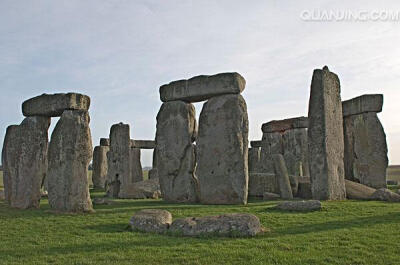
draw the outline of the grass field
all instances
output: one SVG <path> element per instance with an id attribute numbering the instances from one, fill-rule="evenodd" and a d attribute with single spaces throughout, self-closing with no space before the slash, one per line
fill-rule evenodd
<path id="1" fill-rule="evenodd" d="M 55 214 L 50 212 L 47 200 L 42 200 L 40 210 L 21 210 L 11 209 L 0 201 L 0 264 L 283 264 L 287 265 L 294 264 L 386 264 L 400 264 L 400 241 L 398 235 L 400 228 L 400 205 L 380 202 L 324 202 L 322 211 L 307 213 L 295 213 L 280 211 L 273 208 L 277 202 L 252 201 L 246 206 L 213 206 L 186 204 L 170 204 L 157 200 L 117 200 L 113 205 L 96 206 L 94 214 Z M 134 232 L 128 231 L 127 226 L 130 218 L 135 211 L 146 208 L 157 208 L 170 210 L 174 218 L 194 216 L 214 215 L 224 213 L 244 212 L 256 214 L 269 231 L 254 238 L 216 238 L 210 237 L 190 238 Z M 103 192 L 92 192 L 92 197 L 103 196 Z"/>

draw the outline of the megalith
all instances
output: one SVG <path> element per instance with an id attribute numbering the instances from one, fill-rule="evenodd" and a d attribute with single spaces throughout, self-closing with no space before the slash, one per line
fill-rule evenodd
<path id="1" fill-rule="evenodd" d="M 364 95 L 342 102 L 343 109 L 344 145 L 344 156 L 345 176 L 347 180 L 355 181 L 373 188 L 377 189 L 386 187 L 386 172 L 388 164 L 386 136 L 382 125 L 377 115 L 382 109 L 383 101 L 383 95 Z"/>
<path id="2" fill-rule="evenodd" d="M 136 148 L 131 146 L 130 153 L 130 160 L 131 172 L 132 176 L 131 177 L 132 183 L 143 181 L 143 172 L 141 162 L 141 150 L 140 148 Z"/>
<path id="3" fill-rule="evenodd" d="M 3 178 L 4 184 L 5 199 L 11 207 L 22 209 L 33 208 L 39 208 L 40 199 L 41 197 L 40 188 L 46 174 L 47 166 L 48 130 L 50 123 L 50 117 L 31 116 L 24 119 L 20 125 L 12 125 L 7 128 L 2 151 Z"/>
<path id="4" fill-rule="evenodd" d="M 94 188 L 99 188 L 104 189 L 106 183 L 108 171 L 108 167 L 107 154 L 109 151 L 109 143 L 102 138 L 101 140 L 100 138 L 100 146 L 96 146 L 94 149 L 93 156 L 93 163 L 92 180 Z M 108 144 L 106 145 L 103 144 Z"/>
<path id="5" fill-rule="evenodd" d="M 170 101 L 162 104 L 157 116 L 156 145 L 155 151 L 157 175 L 159 179 L 162 196 L 165 201 L 174 202 L 196 202 L 198 197 L 196 192 L 198 183 L 195 174 L 195 145 L 193 144 L 195 136 L 196 121 L 195 116 L 195 110 L 192 104 L 177 100 L 178 101 Z"/>
<path id="6" fill-rule="evenodd" d="M 281 198 L 286 199 L 293 199 L 292 189 L 291 186 L 288 173 L 287 170 L 283 156 L 280 154 L 273 154 L 272 157 L 274 163 L 274 167 L 278 185 L 280 193 Z"/>
<path id="7" fill-rule="evenodd" d="M 334 73 L 329 71 L 328 67 L 325 66 L 322 70 L 318 69 L 314 70 L 312 80 L 308 116 L 309 121 L 308 134 L 309 157 L 311 181 L 313 198 L 320 200 L 342 200 L 346 198 L 344 178 L 344 148 L 342 107 L 340 93 L 340 82 L 338 76 Z"/>
<path id="8" fill-rule="evenodd" d="M 240 94 L 232 94 L 213 97 L 204 104 L 199 119 L 199 126 L 197 144 L 197 165 L 196 174 L 199 180 L 200 202 L 207 204 L 247 204 L 248 186 L 248 118 L 246 102 Z"/>
<path id="9" fill-rule="evenodd" d="M 49 158 L 48 167 L 48 197 L 50 206 L 53 210 L 67 212 L 89 212 L 93 210 L 89 192 L 88 173 L 88 166 L 92 158 L 92 145 L 91 134 L 89 126 L 90 118 L 87 110 L 65 110 L 62 114 L 53 131 L 49 145 L 48 154 Z"/>

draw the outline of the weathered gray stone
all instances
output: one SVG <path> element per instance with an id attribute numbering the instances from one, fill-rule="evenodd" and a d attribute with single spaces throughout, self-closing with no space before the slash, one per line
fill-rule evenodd
<path id="1" fill-rule="evenodd" d="M 248 164 L 249 172 L 260 172 L 260 148 L 257 148 L 253 147 L 248 149 Z"/>
<path id="2" fill-rule="evenodd" d="M 346 195 L 348 199 L 365 200 L 371 199 L 371 197 L 374 193 L 377 190 L 375 189 L 362 184 L 351 181 L 350 181 L 346 179 L 345 182 L 346 191 Z"/>
<path id="3" fill-rule="evenodd" d="M 344 155 L 345 177 L 350 180 L 359 182 L 362 184 L 375 188 L 382 188 L 386 187 L 386 171 L 388 164 L 386 136 L 381 123 L 375 112 L 362 113 L 364 114 L 352 115 L 344 118 Z"/>
<path id="4" fill-rule="evenodd" d="M 296 197 L 297 195 L 299 183 L 299 178 L 298 176 L 290 175 L 289 174 L 289 179 L 292 193 L 293 197 Z"/>
<path id="5" fill-rule="evenodd" d="M 131 176 L 132 179 L 131 182 L 132 183 L 143 181 L 143 172 L 141 164 L 141 150 L 138 148 L 132 148 L 131 146 L 130 153 L 130 158 Z"/>
<path id="6" fill-rule="evenodd" d="M 264 192 L 263 196 L 263 200 L 267 200 L 265 201 L 271 200 L 275 200 L 280 199 L 280 195 L 275 193 L 265 192 Z"/>
<path id="7" fill-rule="evenodd" d="M 56 211 L 77 212 L 83 212 L 92 211 L 92 204 L 89 193 L 88 172 L 88 165 L 92 158 L 92 145 L 91 134 L 89 126 L 90 117 L 87 111 L 73 110 L 65 110 L 57 124 L 52 134 L 49 146 L 48 181 L 48 195 L 50 207 Z"/>
<path id="8" fill-rule="evenodd" d="M 157 116 L 156 147 L 155 152 L 157 173 L 159 178 L 162 195 L 165 201 L 176 202 L 197 202 L 197 194 L 196 190 L 197 184 L 197 179 L 194 173 L 195 167 L 195 147 L 192 143 L 193 135 L 195 132 L 196 123 L 195 116 L 195 110 L 192 104 L 181 101 L 170 101 L 172 102 L 163 103 Z"/>
<path id="9" fill-rule="evenodd" d="M 278 209 L 292 211 L 310 211 L 321 210 L 322 206 L 320 201 L 316 200 L 310 200 L 308 201 L 288 201 L 280 202 L 277 206 Z"/>
<path id="10" fill-rule="evenodd" d="M 300 128 L 308 128 L 308 118 L 303 116 L 301 117 L 292 118 L 281 120 L 274 120 L 263 124 L 262 127 L 262 132 L 264 133 L 283 132 L 287 130 L 295 129 Z"/>
<path id="11" fill-rule="evenodd" d="M 298 182 L 299 180 L 298 186 L 297 197 L 304 199 L 312 199 L 312 194 L 310 178 L 308 177 L 298 177 Z"/>
<path id="12" fill-rule="evenodd" d="M 132 173 L 130 159 L 131 155 L 130 146 L 130 128 L 128 124 L 119 123 L 112 126 L 110 130 L 110 149 L 107 155 L 108 167 L 107 182 L 106 186 L 107 196 L 117 198 L 124 195 L 124 186 L 128 185 L 128 184 L 133 182 L 132 177 Z"/>
<path id="13" fill-rule="evenodd" d="M 311 86 L 308 117 L 309 119 L 308 138 L 310 170 L 313 198 L 321 200 L 341 200 L 345 199 L 346 195 L 344 180 L 344 166 L 343 162 L 344 154 L 343 126 L 342 107 L 340 96 L 340 85 L 339 78 L 325 66 L 322 70 L 318 69 L 314 70 Z"/>
<path id="14" fill-rule="evenodd" d="M 250 141 L 250 146 L 254 148 L 260 148 L 262 145 L 262 141 Z"/>
<path id="15" fill-rule="evenodd" d="M 155 147 L 155 141 L 151 140 L 131 140 L 131 147 L 142 149 L 154 149 Z"/>
<path id="16" fill-rule="evenodd" d="M 59 93 L 57 94 L 43 94 L 39 96 L 26 100 L 22 105 L 22 111 L 24 116 L 43 116 L 52 117 L 61 116 L 65 110 L 81 110 L 88 111 L 90 104 L 90 99 L 88 96 L 77 93 Z"/>
<path id="17" fill-rule="evenodd" d="M 110 140 L 107 138 L 100 138 L 100 146 L 110 146 Z"/>
<path id="18" fill-rule="evenodd" d="M 203 75 L 194 77 L 187 80 L 183 80 L 175 81 L 160 87 L 160 98 L 162 102 L 181 100 L 188 102 L 196 102 L 203 101 L 222 94 L 240 94 L 244 90 L 246 81 L 239 73 L 222 73 L 209 76 Z"/>
<path id="19" fill-rule="evenodd" d="M 200 115 L 199 130 L 197 142 L 197 160 L 198 164 L 196 173 L 199 179 L 200 193 L 200 202 L 207 204 L 247 204 L 248 176 L 248 119 L 246 102 L 241 95 L 224 95 L 211 98 L 204 105 Z"/>
<path id="20" fill-rule="evenodd" d="M 112 204 L 112 201 L 106 198 L 94 198 L 92 201 L 93 205 L 108 205 Z"/>
<path id="21" fill-rule="evenodd" d="M 279 187 L 277 182 L 276 175 L 273 173 L 249 173 L 248 192 L 248 196 L 262 197 L 265 192 L 278 193 L 279 195 Z"/>
<path id="22" fill-rule="evenodd" d="M 109 150 L 109 146 L 97 146 L 94 148 L 93 155 L 93 162 L 92 179 L 93 187 L 95 188 L 99 188 L 104 189 L 106 184 L 107 176 L 108 169 L 107 154 Z"/>
<path id="23" fill-rule="evenodd" d="M 342 102 L 343 116 L 346 117 L 351 115 L 355 115 L 363 113 L 372 112 L 378 113 L 382 111 L 383 101 L 383 95 L 381 94 L 366 94 L 368 95 L 364 95 L 348 100 Z"/>
<path id="24" fill-rule="evenodd" d="M 284 159 L 282 155 L 280 154 L 274 154 L 272 156 L 274 163 L 275 172 L 280 192 L 280 194 L 281 198 L 286 199 L 293 199 L 293 196 L 289 178 Z"/>
<path id="25" fill-rule="evenodd" d="M 50 123 L 50 119 L 46 117 L 41 117 L 36 116 L 25 118 L 19 126 L 16 125 L 8 126 L 3 144 L 2 157 L 4 190 L 6 202 L 12 207 L 23 209 L 32 208 L 39 208 L 40 199 L 41 197 L 40 190 L 42 182 L 46 174 L 47 167 L 48 130 Z"/>
<path id="26" fill-rule="evenodd" d="M 195 217 L 191 217 L 175 220 L 171 225 L 169 231 L 173 233 L 180 234 L 186 236 L 217 235 L 222 236 L 254 236 L 264 231 L 263 230 L 259 218 L 252 214 L 237 213 L 225 214 L 217 216 Z"/>
<path id="27" fill-rule="evenodd" d="M 379 188 L 381 189 L 377 189 L 371 196 L 372 201 L 373 200 L 377 200 L 391 202 L 400 202 L 400 195 L 389 190 L 390 189 L 383 188 Z"/>
<path id="28" fill-rule="evenodd" d="M 274 173 L 274 165 L 272 157 L 273 154 L 282 154 L 283 152 L 283 148 L 282 137 L 281 133 L 277 132 L 275 133 L 263 133 L 261 150 L 260 152 L 260 156 L 259 171 L 267 173 Z"/>
<path id="29" fill-rule="evenodd" d="M 151 232 L 156 233 L 165 233 L 168 229 L 172 222 L 172 217 L 171 213 L 165 210 L 155 209 L 146 209 L 138 211 L 134 214 L 130 220 L 130 225 L 133 231 Z"/>
<path id="30" fill-rule="evenodd" d="M 309 167 L 308 150 L 308 144 L 307 129 L 302 128 L 300 129 L 293 129 L 285 131 L 282 135 L 283 149 L 283 154 L 288 171 L 289 175 L 304 176 L 310 177 Z"/>
<path id="31" fill-rule="evenodd" d="M 161 192 L 158 178 L 153 178 L 155 179 L 151 179 L 133 183 L 129 184 L 125 187 L 125 191 L 123 195 L 124 200 L 125 199 L 147 199 L 145 198 L 157 199 L 161 197 Z"/>
<path id="32" fill-rule="evenodd" d="M 156 168 L 151 168 L 153 169 L 150 169 L 148 173 L 148 177 L 149 179 L 153 179 L 158 178 L 158 172 Z"/>

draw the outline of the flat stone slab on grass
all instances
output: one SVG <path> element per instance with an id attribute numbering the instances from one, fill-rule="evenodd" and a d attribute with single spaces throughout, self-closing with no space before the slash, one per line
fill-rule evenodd
<path id="1" fill-rule="evenodd" d="M 61 116 L 65 110 L 81 110 L 88 111 L 90 104 L 90 97 L 77 93 L 59 93 L 57 94 L 43 94 L 39 96 L 34 97 L 23 102 L 22 107 L 22 111 L 24 116 L 41 116 L 54 117 Z"/>
<path id="2" fill-rule="evenodd" d="M 391 202 L 400 202 L 400 195 L 391 191 L 390 190 L 385 188 L 382 188 L 377 190 L 372 194 L 371 199 L 373 200 L 377 200 Z"/>
<path id="3" fill-rule="evenodd" d="M 359 114 L 367 112 L 374 112 L 378 113 L 382 111 L 383 101 L 383 95 L 381 94 L 368 94 L 353 98 L 349 100 L 343 101 L 342 104 L 343 116 L 345 117 L 347 116 Z"/>
<path id="4" fill-rule="evenodd" d="M 308 117 L 301 116 L 301 117 L 292 118 L 281 120 L 274 120 L 263 124 L 262 127 L 262 132 L 264 133 L 281 132 L 292 129 L 301 128 L 308 128 Z"/>
<path id="5" fill-rule="evenodd" d="M 171 213 L 165 210 L 155 209 L 145 209 L 137 212 L 133 215 L 130 221 L 130 225 L 133 231 L 137 231 L 146 232 L 163 233 L 167 231 L 172 222 L 172 217 Z"/>
<path id="6" fill-rule="evenodd" d="M 376 191 L 376 189 L 369 187 L 365 185 L 348 180 L 345 180 L 346 194 L 346 195 L 348 199 L 365 200 L 371 199 L 371 197 Z"/>
<path id="7" fill-rule="evenodd" d="M 277 207 L 278 209 L 292 211 L 310 211 L 321 210 L 322 206 L 320 201 L 316 200 L 310 200 L 308 201 L 285 201 L 278 204 Z"/>
<path id="8" fill-rule="evenodd" d="M 198 102 L 203 101 L 215 96 L 226 94 L 240 94 L 244 90 L 246 82 L 244 78 L 238 73 L 234 72 L 232 73 L 222 73 L 210 76 L 206 75 L 198 76 L 185 80 L 174 81 L 168 84 L 161 86 L 159 91 L 161 101 L 164 102 L 179 100 L 190 102 Z"/>
<path id="9" fill-rule="evenodd" d="M 215 235 L 222 236 L 254 236 L 264 231 L 258 217 L 252 214 L 236 213 L 231 214 L 225 214 L 216 216 L 196 217 L 191 217 L 175 220 L 171 225 L 169 231 L 180 235 L 189 236 Z"/>

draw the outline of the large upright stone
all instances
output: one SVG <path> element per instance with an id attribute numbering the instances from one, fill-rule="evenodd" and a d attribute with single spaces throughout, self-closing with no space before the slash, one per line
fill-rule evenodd
<path id="1" fill-rule="evenodd" d="M 273 132 L 269 133 L 263 133 L 262 142 L 261 140 L 260 161 L 259 166 L 260 172 L 269 173 L 274 173 L 274 165 L 272 157 L 273 154 L 283 154 L 283 149 L 282 134 L 279 132 Z"/>
<path id="2" fill-rule="evenodd" d="M 388 164 L 386 136 L 382 125 L 376 113 L 374 112 L 368 112 L 344 117 L 344 141 L 345 145 L 344 162 L 346 179 L 352 180 L 377 189 L 386 187 L 386 171 Z"/>
<path id="3" fill-rule="evenodd" d="M 290 183 L 289 177 L 285 163 L 283 156 L 280 154 L 273 154 L 272 157 L 274 163 L 274 167 L 278 185 L 279 187 L 281 198 L 286 199 L 293 199 L 292 189 Z"/>
<path id="4" fill-rule="evenodd" d="M 92 179 L 93 185 L 95 188 L 99 188 L 104 189 L 106 184 L 108 168 L 107 154 L 109 150 L 109 146 L 97 146 L 94 148 L 93 157 L 93 164 Z"/>
<path id="5" fill-rule="evenodd" d="M 195 109 L 192 104 L 181 101 L 170 101 L 172 102 L 163 103 L 157 115 L 156 148 L 155 152 L 157 172 L 159 179 L 162 196 L 165 201 L 176 202 L 193 202 L 197 201 L 197 195 L 196 191 L 197 183 L 197 179 L 194 172 L 195 168 L 195 146 L 193 145 L 196 123 L 195 114 Z"/>
<path id="6" fill-rule="evenodd" d="M 314 70 L 311 86 L 308 117 L 309 118 L 308 139 L 309 150 L 310 170 L 313 198 L 321 200 L 342 200 L 346 198 L 344 178 L 344 165 L 343 163 L 344 153 L 342 105 L 340 95 L 340 84 L 338 76 L 332 72 L 325 66 L 322 70 L 318 69 Z"/>
<path id="7" fill-rule="evenodd" d="M 308 143 L 307 128 L 297 128 L 284 131 L 282 136 L 283 146 L 283 154 L 289 175 L 303 176 L 310 177 L 309 167 L 308 150 Z"/>
<path id="8" fill-rule="evenodd" d="M 249 172 L 260 172 L 260 148 L 252 147 L 248 149 L 248 166 Z"/>
<path id="9" fill-rule="evenodd" d="M 214 97 L 204 104 L 203 108 L 200 115 L 197 145 L 198 149 L 198 162 L 196 174 L 198 176 L 200 188 L 200 199 L 202 203 L 209 204 L 247 204 L 248 172 L 248 118 L 246 102 L 241 95 L 224 95 L 222 96 Z"/>
<path id="10" fill-rule="evenodd" d="M 49 146 L 48 181 L 48 196 L 50 207 L 56 211 L 73 212 L 83 212 L 92 211 L 92 204 L 89 193 L 88 172 L 88 166 L 92 158 L 92 145 L 91 134 L 89 126 L 90 118 L 87 111 L 75 110 L 65 110 L 57 124 L 52 134 Z"/>
<path id="11" fill-rule="evenodd" d="M 141 164 L 141 151 L 139 148 L 135 148 L 131 147 L 130 152 L 131 172 L 132 176 L 132 183 L 143 181 L 143 172 Z"/>
<path id="12" fill-rule="evenodd" d="M 43 94 L 39 96 L 26 100 L 22 105 L 22 111 L 24 116 L 43 116 L 52 117 L 61 116 L 65 110 L 83 110 L 88 111 L 90 104 L 90 99 L 88 96 L 77 93 L 59 93 L 57 94 Z"/>
<path id="13" fill-rule="evenodd" d="M 233 72 L 235 73 L 222 73 L 210 76 L 204 75 L 198 76 L 185 80 L 174 81 L 160 87 L 160 97 L 161 101 L 165 102 L 178 100 L 182 100 L 188 102 L 197 102 L 207 100 L 215 96 L 226 94 L 240 94 L 244 90 L 246 81 L 240 74 Z"/>
<path id="14" fill-rule="evenodd" d="M 10 206 L 21 209 L 34 208 L 39 208 L 41 195 L 40 190 L 42 182 L 46 174 L 47 167 L 48 130 L 50 123 L 50 119 L 46 117 L 33 116 L 35 117 L 26 117 L 20 125 L 12 125 L 7 128 L 6 135 L 4 140 L 2 154 L 3 176 L 5 199 Z"/>
<path id="15" fill-rule="evenodd" d="M 111 126 L 109 140 L 110 138 L 110 149 L 107 156 L 108 164 L 107 185 L 106 190 L 109 197 L 119 198 L 124 192 L 124 188 L 127 184 L 132 183 L 131 159 L 131 151 L 130 143 L 131 145 L 130 134 L 130 128 L 128 124 L 119 123 Z"/>

